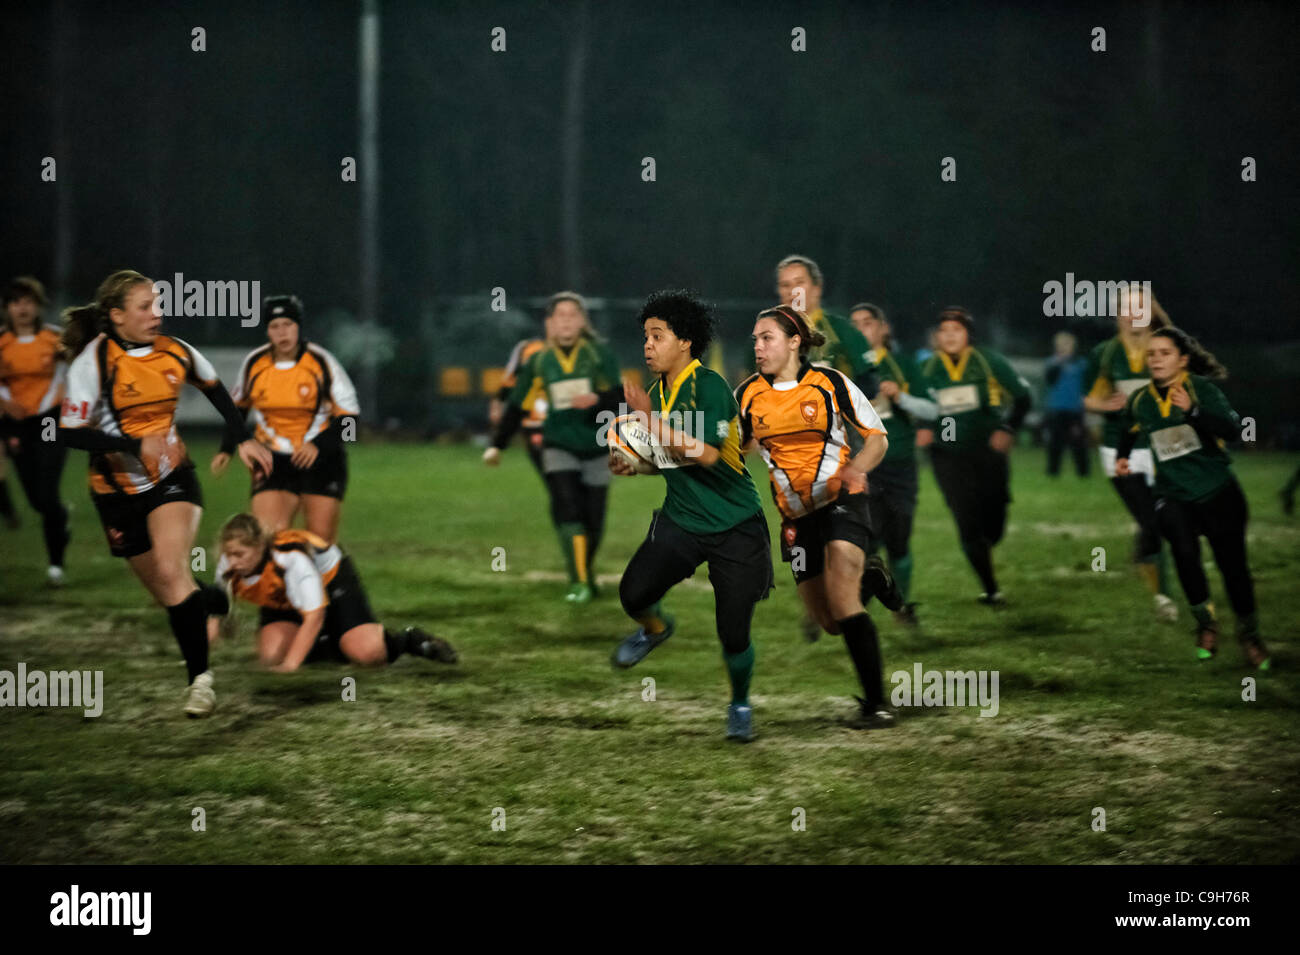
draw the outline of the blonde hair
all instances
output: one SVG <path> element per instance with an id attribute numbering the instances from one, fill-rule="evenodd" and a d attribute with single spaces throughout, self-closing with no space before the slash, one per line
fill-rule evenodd
<path id="1" fill-rule="evenodd" d="M 240 513 L 229 518 L 221 527 L 218 538 L 219 549 L 223 550 L 228 543 L 235 542 L 258 549 L 265 549 L 272 537 L 253 515 L 246 513 Z"/>
<path id="2" fill-rule="evenodd" d="M 150 280 L 140 273 L 133 270 L 120 270 L 111 274 L 100 284 L 93 302 L 86 305 L 65 309 L 62 314 L 64 329 L 60 341 L 65 357 L 70 360 L 76 357 L 92 339 L 108 328 L 109 314 L 113 308 L 124 308 L 126 298 L 132 288 L 141 283 L 151 284 Z"/>

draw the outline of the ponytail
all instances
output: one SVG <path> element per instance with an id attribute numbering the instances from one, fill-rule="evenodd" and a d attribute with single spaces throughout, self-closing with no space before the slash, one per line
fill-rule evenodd
<path id="1" fill-rule="evenodd" d="M 112 309 L 124 307 L 125 299 L 131 288 L 141 283 L 150 283 L 149 279 L 134 270 L 118 270 L 105 279 L 98 288 L 94 302 L 87 305 L 66 309 L 62 314 L 65 329 L 61 337 L 61 345 L 65 359 L 72 361 L 92 339 L 110 328 L 109 314 Z"/>
<path id="2" fill-rule="evenodd" d="M 1189 359 L 1187 368 L 1190 372 L 1214 381 L 1222 381 L 1227 379 L 1228 375 L 1227 369 L 1221 364 L 1215 356 L 1206 349 L 1193 337 L 1181 329 L 1171 325 L 1159 328 L 1151 335 L 1165 337 L 1173 342 L 1181 354 L 1187 355 Z"/>
<path id="3" fill-rule="evenodd" d="M 68 308 L 62 312 L 63 330 L 60 339 L 61 352 L 68 362 L 76 358 L 90 341 L 106 329 L 106 317 L 96 303 Z"/>

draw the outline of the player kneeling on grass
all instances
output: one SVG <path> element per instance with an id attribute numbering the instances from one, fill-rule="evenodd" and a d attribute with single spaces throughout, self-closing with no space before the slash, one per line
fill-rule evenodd
<path id="1" fill-rule="evenodd" d="M 789 306 L 778 306 L 758 314 L 753 334 L 757 372 L 735 390 L 740 415 L 742 448 L 755 440 L 769 469 L 773 494 L 782 516 L 782 554 L 791 565 L 801 601 L 820 627 L 832 634 L 842 634 L 865 695 L 859 699 L 863 724 L 869 728 L 892 726 L 895 716 L 884 703 L 878 633 L 864 606 L 876 588 L 864 579 L 865 553 L 871 533 L 866 474 L 884 459 L 888 446 L 885 428 L 868 399 L 846 375 L 832 368 L 812 365 L 808 360 L 809 350 L 824 343 L 822 334 L 811 329 L 803 313 Z M 855 454 L 850 447 L 850 428 L 861 438 L 861 449 Z"/>
<path id="2" fill-rule="evenodd" d="M 218 580 L 226 583 L 233 595 L 261 607 L 258 650 L 260 662 L 275 672 L 292 672 L 306 662 L 327 659 L 367 666 L 384 666 L 406 653 L 452 664 L 458 655 L 447 641 L 410 626 L 397 635 L 376 622 L 360 580 L 350 560 L 339 548 L 306 531 L 290 530 L 269 534 L 250 513 L 230 517 L 219 533 L 221 555 L 216 572 Z M 210 620 L 210 634 L 217 620 Z"/>

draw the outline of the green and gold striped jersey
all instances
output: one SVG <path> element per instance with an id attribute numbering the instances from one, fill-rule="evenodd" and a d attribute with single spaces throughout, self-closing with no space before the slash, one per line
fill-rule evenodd
<path id="1" fill-rule="evenodd" d="M 520 368 L 509 402 L 517 406 L 536 409 L 545 415 L 542 431 L 544 445 L 566 450 L 582 458 L 590 458 L 608 453 L 598 442 L 597 408 L 574 408 L 571 402 L 580 394 L 607 392 L 621 384 L 617 359 L 605 344 L 583 337 L 568 352 L 553 345 L 533 353 Z"/>
<path id="2" fill-rule="evenodd" d="M 1145 344 L 1130 351 L 1118 335 L 1094 347 L 1087 358 L 1082 385 L 1085 396 L 1103 400 L 1116 390 L 1128 397 L 1149 383 L 1150 375 L 1145 356 Z M 1106 447 L 1115 448 L 1124 425 L 1122 420 L 1124 412 L 1122 408 L 1116 411 L 1103 413 L 1102 444 Z M 1146 447 L 1146 437 L 1142 435 L 1136 447 Z"/>
<path id="3" fill-rule="evenodd" d="M 938 419 L 931 425 L 936 433 L 932 447 L 936 452 L 962 451 L 987 444 L 992 432 L 1005 424 L 1014 429 L 1019 423 L 1015 408 L 1027 409 L 1030 396 L 1028 384 L 1010 365 L 1002 355 L 988 348 L 967 346 L 955 360 L 941 350 L 929 358 L 921 368 L 921 377 L 939 406 Z"/>
<path id="4" fill-rule="evenodd" d="M 720 458 L 712 467 L 705 467 L 686 459 L 675 467 L 660 467 L 668 487 L 662 512 L 687 532 L 703 534 L 725 531 L 762 512 L 761 502 L 740 450 L 740 430 L 738 406 L 731 389 L 721 375 L 705 367 L 696 358 L 671 382 L 665 383 L 662 376 L 649 388 L 651 407 L 670 427 L 688 434 L 719 450 Z"/>
<path id="5" fill-rule="evenodd" d="M 1224 438 L 1239 433 L 1239 418 L 1220 389 L 1206 378 L 1184 372 L 1174 383 L 1181 382 L 1193 405 L 1185 412 L 1173 405 L 1167 389 L 1160 389 L 1152 382 L 1132 394 L 1121 414 L 1121 427 L 1129 432 L 1131 440 L 1140 436 L 1148 439 L 1155 462 L 1155 490 L 1158 495 L 1188 502 L 1201 501 L 1213 496 L 1232 478 L 1229 456 L 1224 447 Z M 1128 441 L 1121 439 L 1117 451 L 1128 451 Z"/>

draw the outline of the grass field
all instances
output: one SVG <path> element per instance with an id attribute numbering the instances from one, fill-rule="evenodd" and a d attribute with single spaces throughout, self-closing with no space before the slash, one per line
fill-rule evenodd
<path id="1" fill-rule="evenodd" d="M 76 508 L 66 590 L 45 590 L 38 526 L 29 510 L 22 531 L 0 531 L 0 669 L 103 669 L 105 709 L 95 720 L 74 709 L 0 709 L 0 862 L 218 863 L 803 862 L 858 863 L 1275 863 L 1300 861 L 1300 751 L 1297 742 L 1300 522 L 1282 518 L 1275 494 L 1296 462 L 1280 455 L 1237 455 L 1236 467 L 1254 511 L 1249 545 L 1265 635 L 1274 651 L 1274 670 L 1259 677 L 1257 701 L 1242 702 L 1243 665 L 1216 571 L 1209 578 L 1227 628 L 1218 660 L 1195 661 L 1186 609 L 1177 625 L 1157 625 L 1130 563 L 1130 524 L 1104 479 L 1043 478 L 1041 452 L 1017 451 L 1010 528 L 997 556 L 1008 608 L 982 608 L 931 475 L 925 470 L 914 544 L 922 629 L 908 632 L 878 611 L 887 674 L 911 668 L 1000 671 L 1000 712 L 983 719 L 975 708 L 907 708 L 895 729 L 868 733 L 851 728 L 855 680 L 839 637 L 804 643 L 789 569 L 778 565 L 778 589 L 756 612 L 755 743 L 742 747 L 723 740 L 726 685 L 704 570 L 668 597 L 679 632 L 633 671 L 613 672 L 608 654 L 629 628 L 612 585 L 582 610 L 563 604 L 560 560 L 539 481 L 517 448 L 496 472 L 483 468 L 473 447 L 361 444 L 351 451 L 352 484 L 340 540 L 353 555 L 379 617 L 390 625 L 423 624 L 450 639 L 462 653 L 455 669 L 405 657 L 389 670 L 359 671 L 323 664 L 283 677 L 257 671 L 247 610 L 241 639 L 214 649 L 218 711 L 204 722 L 181 716 L 184 670 L 163 614 L 107 550 L 84 487 L 84 456 L 71 454 L 64 495 Z M 616 576 L 640 541 L 664 489 L 657 477 L 617 480 L 597 572 Z M 221 519 L 245 505 L 246 477 L 234 469 L 220 482 L 202 472 L 208 506 L 198 543 L 210 546 Z M 341 679 L 356 677 L 357 701 L 342 701 Z M 1093 547 L 1106 548 L 1107 572 L 1093 572 Z M 1106 831 L 1092 830 L 1094 806 L 1106 810 Z M 656 700 L 642 700 L 643 677 L 656 680 Z M 506 572 L 491 569 L 495 547 L 505 548 Z M 213 446 L 196 442 L 191 451 L 206 466 Z M 207 831 L 192 830 L 194 808 L 204 808 Z M 792 828 L 796 807 L 805 811 L 806 830 Z M 505 810 L 505 831 L 492 828 L 496 808 Z"/>

